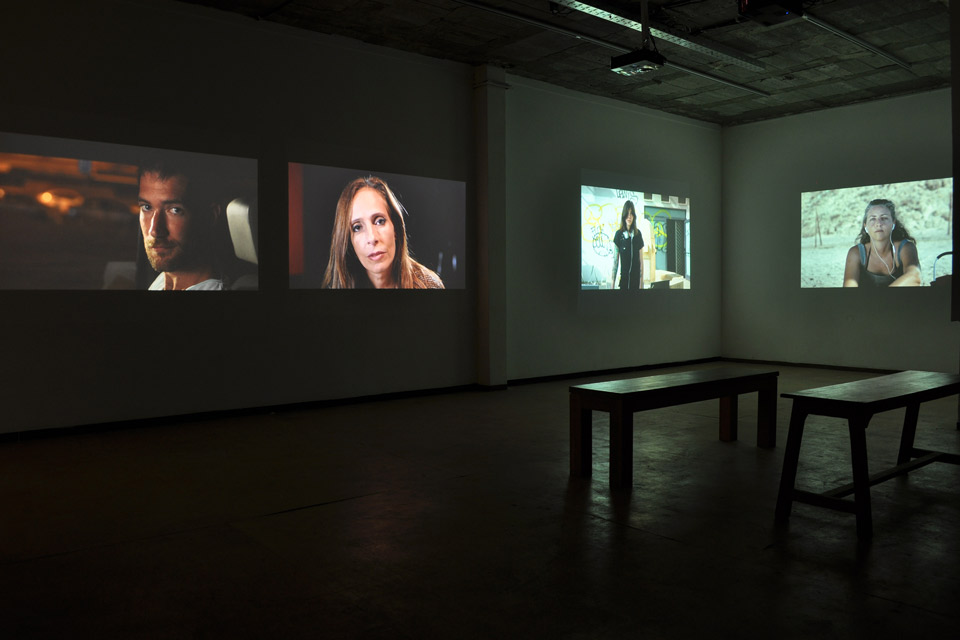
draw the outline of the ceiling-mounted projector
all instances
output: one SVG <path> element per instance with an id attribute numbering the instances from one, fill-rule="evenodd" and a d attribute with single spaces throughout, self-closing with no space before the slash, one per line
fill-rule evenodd
<path id="1" fill-rule="evenodd" d="M 656 51 L 651 49 L 639 49 L 632 52 L 611 58 L 611 70 L 616 73 L 627 76 L 633 76 L 654 71 L 663 66 L 666 62 L 662 55 Z"/>

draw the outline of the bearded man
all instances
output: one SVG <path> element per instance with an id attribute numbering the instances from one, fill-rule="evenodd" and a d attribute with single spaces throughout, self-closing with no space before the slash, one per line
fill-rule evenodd
<path id="1" fill-rule="evenodd" d="M 185 164 L 175 165 L 162 159 L 140 166 L 139 177 L 139 219 L 146 256 L 152 268 L 159 273 L 148 290 L 220 290 L 224 288 L 222 277 L 218 271 L 216 259 L 222 209 L 209 187 L 209 177 Z"/>

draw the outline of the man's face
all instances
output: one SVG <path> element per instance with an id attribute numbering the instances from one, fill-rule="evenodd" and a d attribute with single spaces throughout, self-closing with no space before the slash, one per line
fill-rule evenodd
<path id="1" fill-rule="evenodd" d="M 157 173 L 147 172 L 141 176 L 139 189 L 140 223 L 144 239 L 144 247 L 151 266 L 158 272 L 174 272 L 194 269 L 209 262 L 203 255 L 213 216 L 209 211 L 192 209 L 186 204 L 188 180 L 185 176 L 175 175 L 161 179 Z"/>

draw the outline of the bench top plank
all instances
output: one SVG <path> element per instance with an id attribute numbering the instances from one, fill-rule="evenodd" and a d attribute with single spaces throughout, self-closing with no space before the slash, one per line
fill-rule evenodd
<path id="1" fill-rule="evenodd" d="M 584 384 L 570 386 L 570 392 L 574 391 L 616 396 L 633 395 L 659 392 L 665 390 L 680 391 L 701 385 L 708 385 L 719 382 L 759 380 L 778 376 L 779 371 L 770 369 L 755 369 L 740 367 L 718 367 L 708 369 L 696 370 Z"/>
<path id="2" fill-rule="evenodd" d="M 874 413 L 940 398 L 960 393 L 960 375 L 925 371 L 904 371 L 897 373 L 800 391 L 781 393 L 782 397 L 801 401 L 816 413 L 824 411 L 844 415 L 850 412 L 863 412 Z"/>

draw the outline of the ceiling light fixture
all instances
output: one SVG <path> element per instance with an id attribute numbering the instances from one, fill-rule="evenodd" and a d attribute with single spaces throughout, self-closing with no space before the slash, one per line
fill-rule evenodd
<path id="1" fill-rule="evenodd" d="M 796 0 L 738 0 L 738 14 L 743 17 L 749 18 L 767 26 L 771 26 L 790 19 L 799 18 L 817 27 L 829 32 L 890 61 L 909 71 L 913 71 L 909 63 L 881 49 L 806 12 L 803 8 L 803 2 Z"/>
<path id="2" fill-rule="evenodd" d="M 832 33 L 876 54 L 912 72 L 911 65 L 907 62 L 857 37 L 806 13 L 802 13 L 801 17 L 803 20 Z"/>

